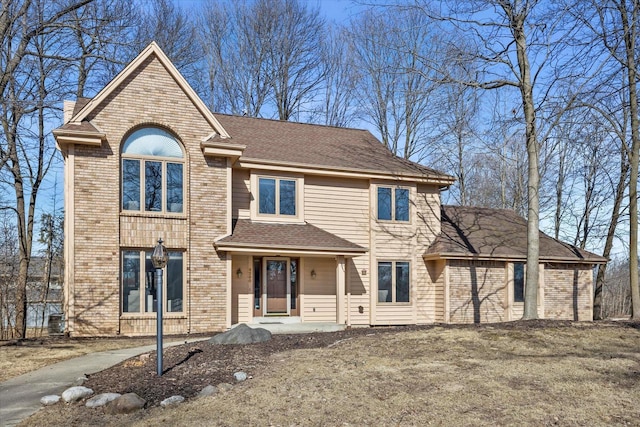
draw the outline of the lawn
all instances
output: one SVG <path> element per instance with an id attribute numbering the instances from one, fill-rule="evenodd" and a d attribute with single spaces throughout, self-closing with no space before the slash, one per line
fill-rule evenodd
<path id="1" fill-rule="evenodd" d="M 165 409 L 153 406 L 133 415 L 109 416 L 101 409 L 88 409 L 80 404 L 46 407 L 22 425 L 129 425 L 146 426 L 169 425 L 193 426 L 214 425 L 484 425 L 590 425 L 640 425 L 640 325 L 627 323 L 516 322 L 511 324 L 472 326 L 442 326 L 401 329 L 366 329 L 354 334 L 327 336 L 321 347 L 265 352 L 260 344 L 243 347 L 227 347 L 224 351 L 235 354 L 229 371 L 246 370 L 252 378 L 235 386 L 231 391 L 200 399 L 192 399 L 175 408 Z M 198 354 L 180 365 L 180 369 L 206 369 L 221 363 L 220 352 L 202 343 Z M 123 383 L 138 381 L 136 375 L 116 367 Z M 183 377 L 176 368 L 176 383 Z"/>

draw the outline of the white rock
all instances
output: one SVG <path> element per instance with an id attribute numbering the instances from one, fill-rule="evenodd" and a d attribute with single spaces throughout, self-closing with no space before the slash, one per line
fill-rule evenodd
<path id="1" fill-rule="evenodd" d="M 58 395 L 48 395 L 46 396 L 45 396 L 40 399 L 40 403 L 45 406 L 53 405 L 59 401 L 61 397 Z"/>
<path id="2" fill-rule="evenodd" d="M 163 400 L 160 404 L 162 407 L 166 407 L 170 406 L 175 405 L 184 401 L 185 399 L 183 396 L 175 395 Z"/>
<path id="3" fill-rule="evenodd" d="M 86 402 L 85 406 L 90 408 L 94 408 L 104 406 L 122 395 L 118 393 L 101 393 L 91 398 Z"/>
<path id="4" fill-rule="evenodd" d="M 88 396 L 94 393 L 92 389 L 82 386 L 75 386 L 67 389 L 62 393 L 62 399 L 67 403 L 76 401 Z"/>
<path id="5" fill-rule="evenodd" d="M 234 373 L 234 379 L 239 382 L 245 381 L 247 378 L 247 374 L 244 372 L 241 371 L 239 372 Z"/>

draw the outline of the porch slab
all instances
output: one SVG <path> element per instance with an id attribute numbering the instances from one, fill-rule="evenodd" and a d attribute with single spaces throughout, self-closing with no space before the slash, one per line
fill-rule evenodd
<path id="1" fill-rule="evenodd" d="M 347 325 L 327 322 L 294 323 L 275 323 L 276 319 L 269 322 L 268 320 L 263 323 L 253 322 L 246 325 L 252 328 L 262 328 L 268 330 L 273 334 L 293 334 L 302 333 L 325 332 L 332 332 L 345 330 Z"/>

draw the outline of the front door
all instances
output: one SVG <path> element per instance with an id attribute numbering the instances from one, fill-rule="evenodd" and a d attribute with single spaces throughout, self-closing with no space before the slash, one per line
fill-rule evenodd
<path id="1" fill-rule="evenodd" d="M 266 258 L 263 265 L 264 289 L 264 312 L 266 315 L 275 314 L 289 314 L 290 300 L 289 258 Z"/>

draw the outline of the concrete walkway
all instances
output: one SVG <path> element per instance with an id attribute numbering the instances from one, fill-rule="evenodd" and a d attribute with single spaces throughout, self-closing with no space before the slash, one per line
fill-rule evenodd
<path id="1" fill-rule="evenodd" d="M 42 407 L 40 400 L 43 396 L 55 394 L 59 395 L 67 388 L 73 385 L 77 378 L 100 371 L 117 364 L 129 358 L 148 352 L 155 351 L 156 344 L 146 346 L 93 353 L 56 363 L 11 379 L 0 384 L 0 427 L 15 425 L 30 416 Z M 207 338 L 197 338 L 195 339 L 164 343 L 164 348 L 191 342 L 199 341 Z"/>
<path id="2" fill-rule="evenodd" d="M 92 353 L 47 366 L 40 369 L 11 379 L 0 384 L 0 427 L 13 426 L 32 415 L 42 407 L 40 400 L 45 395 L 59 395 L 67 388 L 71 386 L 79 377 L 101 371 L 132 357 L 148 352 L 155 351 L 157 345 L 153 344 L 140 347 Z M 331 323 L 297 323 L 289 324 L 271 320 L 263 323 L 249 324 L 252 328 L 260 327 L 270 330 L 273 334 L 327 332 L 345 329 L 345 325 L 339 325 Z M 195 339 L 164 343 L 164 348 L 176 345 L 204 340 L 205 338 L 193 338 Z"/>

